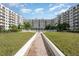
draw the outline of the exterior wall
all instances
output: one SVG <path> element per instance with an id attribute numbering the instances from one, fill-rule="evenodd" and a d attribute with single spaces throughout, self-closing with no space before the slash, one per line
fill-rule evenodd
<path id="1" fill-rule="evenodd" d="M 69 24 L 69 10 L 67 10 L 64 14 L 64 21 L 62 21 Z"/>
<path id="2" fill-rule="evenodd" d="M 74 7 L 73 8 L 73 21 L 74 23 L 73 22 L 74 30 L 79 30 L 79 5 L 78 5 Z"/>
<path id="3" fill-rule="evenodd" d="M 62 24 L 64 21 L 64 12 L 63 14 L 62 12 L 61 17 L 60 23 Z"/>
<path id="4" fill-rule="evenodd" d="M 46 21 L 46 25 L 48 25 L 52 24 L 52 23 L 51 19 L 47 19 Z"/>
<path id="5" fill-rule="evenodd" d="M 5 10 L 5 29 L 8 30 L 9 28 L 9 9 L 7 7 Z"/>
<path id="6" fill-rule="evenodd" d="M 54 26 L 54 21 L 50 19 L 29 19 L 31 20 L 26 20 L 26 22 L 28 22 L 32 25 L 32 29 L 39 30 L 44 30 L 46 26 L 46 25 L 53 24 Z"/>
<path id="7" fill-rule="evenodd" d="M 5 28 L 5 9 L 2 4 L 1 6 L 0 4 L 0 29 L 3 28 Z"/>
<path id="8" fill-rule="evenodd" d="M 73 9 L 71 9 L 73 8 L 69 9 L 69 20 L 70 30 L 73 30 L 74 29 L 73 24 Z"/>
<path id="9" fill-rule="evenodd" d="M 18 14 L 15 14 L 15 25 L 18 26 Z"/>
<path id="10" fill-rule="evenodd" d="M 19 21 L 19 24 L 23 24 L 23 18 L 20 14 L 18 21 Z"/>
<path id="11" fill-rule="evenodd" d="M 39 29 L 40 27 L 39 20 L 32 20 L 33 25 L 32 28 L 35 29 Z"/>
<path id="12" fill-rule="evenodd" d="M 44 29 L 46 25 L 45 24 L 45 20 L 39 20 L 40 22 L 39 26 L 40 24 L 40 29 L 43 30 Z"/>

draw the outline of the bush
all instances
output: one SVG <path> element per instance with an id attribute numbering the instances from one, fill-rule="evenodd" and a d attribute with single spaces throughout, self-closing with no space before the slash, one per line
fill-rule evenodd
<path id="1" fill-rule="evenodd" d="M 70 25 L 64 22 L 65 23 L 59 24 L 55 27 L 57 27 L 57 31 L 68 31 L 70 26 Z"/>
<path id="2" fill-rule="evenodd" d="M 48 24 L 50 25 L 45 26 L 45 29 L 48 30 L 55 30 L 56 28 L 56 26 L 52 25 Z"/>
<path id="3" fill-rule="evenodd" d="M 25 30 L 31 29 L 31 24 L 28 22 L 24 22 L 23 29 L 27 29 Z"/>
<path id="4" fill-rule="evenodd" d="M 10 28 L 11 33 L 12 32 L 16 32 L 19 31 L 17 26 L 15 25 L 11 25 Z"/>
<path id="5" fill-rule="evenodd" d="M 12 32 L 10 30 L 0 30 L 1 33 L 5 33 Z"/>
<path id="6" fill-rule="evenodd" d="M 4 33 L 7 32 L 5 33 L 12 32 L 17 32 L 22 30 L 23 29 L 18 29 L 18 26 L 14 25 L 9 26 L 10 29 L 8 30 L 2 29 L 0 27 L 0 33 Z"/>

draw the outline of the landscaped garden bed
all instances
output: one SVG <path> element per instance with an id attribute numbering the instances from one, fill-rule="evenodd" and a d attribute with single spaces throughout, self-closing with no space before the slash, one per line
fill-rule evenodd
<path id="1" fill-rule="evenodd" d="M 35 34 L 32 32 L 15 32 L 13 33 L 0 33 L 0 55 L 2 56 L 6 56 L 9 55 L 7 56 L 14 55 L 27 41 Z"/>
<path id="2" fill-rule="evenodd" d="M 79 57 L 79 34 L 78 33 L 74 33 L 62 32 L 45 32 L 45 35 L 58 47 L 65 55 L 72 56 L 72 55 L 77 56 L 78 55 Z"/>

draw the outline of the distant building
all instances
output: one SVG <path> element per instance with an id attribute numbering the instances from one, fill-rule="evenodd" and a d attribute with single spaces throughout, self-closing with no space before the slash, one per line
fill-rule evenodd
<path id="1" fill-rule="evenodd" d="M 44 30 L 47 25 L 51 25 L 55 23 L 54 22 L 52 19 L 29 19 L 31 20 L 26 20 L 26 22 L 29 22 L 31 24 L 32 28 L 32 29 L 37 30 Z"/>

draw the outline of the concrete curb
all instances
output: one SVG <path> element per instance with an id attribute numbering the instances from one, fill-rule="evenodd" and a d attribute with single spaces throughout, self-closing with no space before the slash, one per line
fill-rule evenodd
<path id="1" fill-rule="evenodd" d="M 44 40 L 48 50 L 51 50 L 48 52 L 52 53 L 49 55 L 61 56 L 66 56 L 53 44 L 42 32 L 41 34 L 43 38 L 43 40 Z"/>
<path id="2" fill-rule="evenodd" d="M 14 56 L 24 56 L 25 52 L 27 56 L 28 53 L 30 48 L 31 48 L 32 44 L 32 43 L 34 40 L 37 34 L 36 32 L 33 37 L 27 42 L 25 44 Z"/>

